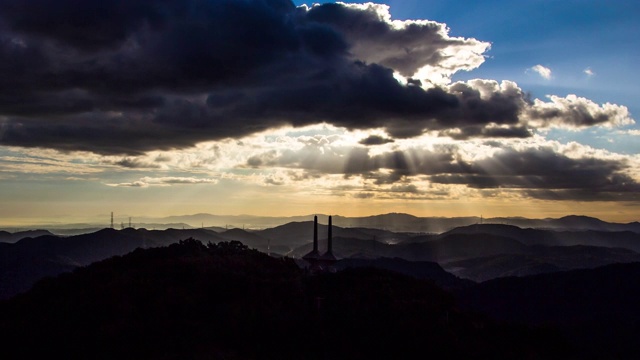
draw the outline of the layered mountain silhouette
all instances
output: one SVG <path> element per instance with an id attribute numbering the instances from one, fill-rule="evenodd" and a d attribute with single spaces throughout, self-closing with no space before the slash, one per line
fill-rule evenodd
<path id="1" fill-rule="evenodd" d="M 369 268 L 352 268 L 334 273 L 311 275 L 287 258 L 273 258 L 233 241 L 204 245 L 192 238 L 167 247 L 136 250 L 126 255 L 113 257 L 55 278 L 42 281 L 26 293 L 0 303 L 0 336 L 3 340 L 3 359 L 58 357 L 69 359 L 102 358 L 187 359 L 211 358 L 220 359 L 359 359 L 490 358 L 494 359 L 567 358 L 572 352 L 566 341 L 551 331 L 505 324 L 474 313 L 459 310 L 452 295 L 430 282 L 384 270 Z"/>
<path id="2" fill-rule="evenodd" d="M 501 224 L 468 224 L 437 234 L 398 232 L 377 228 L 332 226 L 333 253 L 339 259 L 323 273 L 314 272 L 302 257 L 312 249 L 313 221 L 299 221 L 260 230 L 233 228 L 197 228 L 154 230 L 126 228 L 121 230 L 107 229 L 74 236 L 56 236 L 47 231 L 1 233 L 0 252 L 0 336 L 7 345 L 6 358 L 23 358 L 64 353 L 69 358 L 86 358 L 86 354 L 100 354 L 104 358 L 218 358 L 241 359 L 276 358 L 316 359 L 413 357 L 413 353 L 439 358 L 566 358 L 570 359 L 637 358 L 640 327 L 637 299 L 640 294 L 640 233 L 628 230 L 533 229 Z M 326 251 L 328 227 L 318 225 L 319 252 Z M 580 217 L 569 217 L 564 224 L 603 223 Z"/>
<path id="3" fill-rule="evenodd" d="M 545 230 L 584 230 L 607 231 L 629 231 L 640 233 L 640 222 L 622 223 L 614 223 L 602 221 L 593 217 L 573 215 L 557 218 L 531 219 L 520 217 L 499 217 L 495 218 L 469 217 L 418 217 L 413 215 L 401 213 L 391 213 L 364 217 L 355 217 L 333 216 L 333 225 L 348 228 L 357 228 L 380 229 L 398 233 L 402 232 L 439 234 L 458 227 L 479 224 L 492 224 L 511 225 L 523 228 L 533 228 Z M 181 229 L 196 228 L 205 228 L 219 232 L 229 228 L 262 229 L 268 229 L 294 222 L 305 222 L 313 218 L 312 214 L 303 216 L 283 217 L 270 217 L 247 215 L 236 215 L 232 216 L 201 213 L 192 215 L 174 216 L 159 218 L 139 217 L 135 219 L 136 227 L 141 228 L 164 230 L 171 228 Z M 77 235 L 83 233 L 94 232 L 104 227 L 106 223 L 99 224 L 60 224 L 38 225 L 38 229 L 48 229 L 52 232 L 59 235 Z M 328 215 L 317 214 L 320 222 L 326 224 Z"/>
<path id="4" fill-rule="evenodd" d="M 561 231 L 519 228 L 511 225 L 489 224 L 476 224 L 453 229 L 441 234 L 400 233 L 382 229 L 333 227 L 334 244 L 333 251 L 339 259 L 374 259 L 385 258 L 419 262 L 434 262 L 456 276 L 476 281 L 483 281 L 506 276 L 522 276 L 640 261 L 640 234 L 630 231 Z M 0 298 L 6 298 L 26 290 L 37 280 L 45 276 L 51 276 L 116 255 L 123 255 L 136 249 L 169 245 L 185 238 L 193 238 L 204 242 L 239 241 L 251 248 L 273 255 L 300 258 L 312 249 L 313 221 L 294 222 L 268 229 L 250 230 L 216 228 L 217 232 L 209 228 L 153 230 L 127 228 L 122 230 L 104 229 L 93 233 L 62 237 L 45 231 L 2 234 L 10 242 L 0 242 Z M 319 224 L 319 239 L 326 239 L 327 225 Z M 320 241 L 320 251 L 326 251 L 326 241 Z M 29 236 L 15 242 L 19 236 Z"/>
<path id="5" fill-rule="evenodd" d="M 92 233 L 66 237 L 61 237 L 50 235 L 24 238 L 14 243 L 0 243 L 0 299 L 9 297 L 26 290 L 36 281 L 42 277 L 56 275 L 66 271 L 117 255 L 123 255 L 139 248 L 167 245 L 194 235 L 203 241 L 217 242 L 223 240 L 214 232 L 200 229 L 188 230 L 149 231 L 144 229 L 128 229 L 121 230 L 105 229 Z"/>
<path id="6" fill-rule="evenodd" d="M 55 235 L 47 230 L 34 230 L 20 231 L 12 233 L 5 231 L 0 231 L 0 243 L 14 243 L 24 238 L 31 237 L 35 237 L 49 235 Z"/>
<path id="7" fill-rule="evenodd" d="M 516 239 L 520 242 L 526 245 L 567 246 L 581 245 L 607 247 L 612 248 L 626 248 L 637 252 L 640 251 L 640 234 L 632 231 L 597 231 L 593 230 L 553 231 L 527 228 L 525 229 L 514 226 L 506 225 L 484 224 L 482 225 L 474 225 L 456 228 L 440 235 L 440 237 L 449 235 L 460 234 L 477 234 L 479 233 L 505 237 Z"/>
<path id="8" fill-rule="evenodd" d="M 372 268 L 388 270 L 416 278 L 430 281 L 445 289 L 462 289 L 473 285 L 472 281 L 462 279 L 444 270 L 441 266 L 434 262 L 422 261 L 410 261 L 399 258 L 383 258 L 371 259 L 350 258 L 340 260 L 334 265 L 335 269 L 340 270 L 355 268 Z"/>
<path id="9" fill-rule="evenodd" d="M 444 266 L 447 271 L 463 278 L 480 282 L 497 278 L 513 276 L 523 276 L 586 268 L 594 268 L 610 264 L 640 262 L 640 254 L 628 249 L 618 248 L 611 248 L 577 245 L 576 246 L 560 247 L 533 246 L 528 248 L 528 252 L 524 254 L 505 254 L 448 262 Z"/>

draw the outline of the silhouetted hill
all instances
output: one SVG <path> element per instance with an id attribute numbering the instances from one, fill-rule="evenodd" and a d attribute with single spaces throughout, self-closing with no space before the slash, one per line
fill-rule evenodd
<path id="1" fill-rule="evenodd" d="M 412 261 L 429 261 L 442 263 L 450 261 L 506 253 L 527 253 L 527 247 L 514 239 L 484 234 L 457 234 L 443 237 L 433 241 L 415 243 L 407 242 L 394 245 L 384 244 L 371 240 L 364 240 L 351 238 L 335 237 L 333 243 L 334 254 L 339 258 L 365 258 L 374 259 L 380 257 L 396 257 Z M 312 249 L 312 243 L 308 243 L 295 249 L 290 255 L 297 257 L 301 257 Z M 322 246 L 324 241 L 319 242 Z"/>
<path id="2" fill-rule="evenodd" d="M 411 238 L 411 235 L 407 233 L 399 233 L 381 229 L 369 228 L 357 227 L 359 228 L 350 228 L 350 230 L 356 231 L 365 236 L 369 235 L 369 239 L 377 241 L 382 243 L 393 244 L 397 244 L 406 241 Z"/>
<path id="3" fill-rule="evenodd" d="M 607 232 L 585 231 L 578 232 L 523 229 L 514 226 L 495 224 L 477 224 L 454 229 L 439 235 L 421 235 L 392 246 L 374 241 L 338 237 L 334 239 L 334 253 L 340 258 L 356 258 L 375 259 L 381 257 L 397 257 L 414 261 L 432 261 L 440 263 L 449 271 L 459 276 L 477 281 L 482 281 L 505 276 L 522 276 L 582 268 L 591 268 L 608 264 L 640 261 L 640 255 L 632 251 L 613 246 L 622 246 L 637 248 L 640 243 L 640 235 L 630 232 Z M 291 255 L 300 257 L 312 249 L 311 239 L 306 244 L 294 250 Z M 575 245 L 583 243 L 600 245 L 596 246 Z"/>
<path id="4" fill-rule="evenodd" d="M 640 348 L 637 341 L 640 337 L 640 307 L 637 302 L 640 297 L 640 263 L 610 265 L 594 269 L 578 270 L 518 278 L 514 277 L 491 280 L 460 291 L 458 298 L 466 308 L 484 312 L 502 320 L 532 325 L 541 325 L 557 327 L 576 344 L 576 348 L 581 350 L 578 358 L 609 359 L 637 359 L 640 352 Z"/>
<path id="5" fill-rule="evenodd" d="M 640 223 L 636 222 L 626 224 L 605 222 L 591 217 L 572 215 L 557 219 L 530 219 L 519 217 L 503 217 L 483 219 L 477 216 L 448 218 L 442 217 L 418 217 L 413 215 L 400 213 L 391 213 L 378 215 L 361 217 L 347 217 L 336 215 L 332 216 L 334 225 L 341 227 L 382 229 L 394 232 L 404 232 L 441 233 L 458 227 L 481 223 L 507 224 L 525 228 L 534 228 L 564 230 L 630 231 L 640 233 Z M 149 223 L 188 223 L 195 227 L 216 225 L 222 227 L 228 224 L 232 227 L 258 229 L 270 228 L 293 222 L 305 222 L 313 219 L 313 215 L 286 217 L 269 217 L 245 215 L 237 215 L 233 216 L 205 214 L 193 214 L 195 215 L 174 216 L 162 218 L 143 218 L 139 220 Z M 326 223 L 328 215 L 317 214 L 321 223 Z"/>
<path id="6" fill-rule="evenodd" d="M 210 226 L 208 227 L 204 227 L 204 229 L 213 231 L 219 233 L 229 230 L 227 228 L 214 226 Z"/>
<path id="7" fill-rule="evenodd" d="M 434 237 L 436 239 L 450 235 L 463 234 L 488 234 L 511 238 L 514 239 L 518 239 L 523 242 L 529 242 L 525 240 L 531 237 L 529 234 L 536 234 L 534 236 L 538 237 L 543 234 L 548 232 L 544 230 L 524 229 L 513 225 L 495 224 L 472 224 L 474 225 L 463 226 L 455 228 Z"/>
<path id="8" fill-rule="evenodd" d="M 204 242 L 216 242 L 224 240 L 217 232 L 211 230 L 199 228 L 189 229 L 179 229 L 171 228 L 164 230 L 153 230 L 128 228 L 128 229 L 120 230 L 131 235 L 140 237 L 145 241 L 144 247 L 169 245 L 178 241 L 178 240 L 191 237 Z"/>
<path id="9" fill-rule="evenodd" d="M 439 238 L 439 234 L 421 234 L 419 235 L 408 235 L 408 236 L 403 242 L 404 244 L 413 243 L 418 243 L 431 241 L 435 240 Z"/>
<path id="10" fill-rule="evenodd" d="M 500 277 L 517 276 L 524 276 L 568 270 L 594 268 L 610 264 L 640 262 L 640 254 L 627 249 L 583 246 L 579 245 L 567 247 L 555 247 L 535 246 L 529 247 L 527 254 L 507 254 L 456 261 L 443 264 L 446 270 L 460 277 L 480 282 Z"/>
<path id="11" fill-rule="evenodd" d="M 135 225 L 135 229 L 145 230 L 148 229 L 158 230 L 160 231 L 170 229 L 193 229 L 195 228 L 185 223 L 136 223 Z M 98 231 L 104 228 L 103 226 L 101 227 L 93 227 L 75 228 L 55 227 L 50 230 L 56 235 L 63 236 L 70 236 L 86 234 L 93 233 Z M 120 229 L 120 227 L 116 227 L 116 229 Z M 208 229 L 211 230 L 216 230 L 214 229 Z M 120 230 L 127 229 L 124 228 Z"/>
<path id="12" fill-rule="evenodd" d="M 313 221 L 306 221 L 304 222 L 293 222 L 278 226 L 268 229 L 257 231 L 254 233 L 265 239 L 269 239 L 273 245 L 284 246 L 291 248 L 299 246 L 306 243 L 311 243 L 313 240 Z M 325 239 L 327 231 L 325 225 L 319 224 L 318 227 L 319 236 L 324 234 Z"/>
<path id="13" fill-rule="evenodd" d="M 391 245 L 381 243 L 377 241 L 337 237 L 333 237 L 333 253 L 338 258 L 352 258 L 375 259 L 381 257 L 393 257 L 393 246 Z M 297 258 L 300 258 L 311 251 L 313 247 L 312 241 L 295 249 L 286 255 Z M 323 253 L 326 248 L 326 240 L 322 239 L 319 244 L 320 252 Z"/>
<path id="14" fill-rule="evenodd" d="M 625 231 L 631 231 L 636 233 L 640 233 L 640 223 L 636 222 L 626 223 L 614 223 L 606 222 L 596 218 L 586 216 L 571 215 L 556 219 L 549 218 L 547 219 L 508 218 L 494 218 L 486 219 L 484 223 L 506 224 L 526 228 L 550 229 L 557 230 L 575 230 L 614 231 L 620 232 Z"/>
<path id="15" fill-rule="evenodd" d="M 220 237 L 226 241 L 239 241 L 248 246 L 255 249 L 265 252 L 267 251 L 268 242 L 269 240 L 259 235 L 237 228 L 227 230 L 218 234 Z"/>
<path id="16" fill-rule="evenodd" d="M 554 227 L 566 229 L 583 230 L 610 231 L 629 231 L 640 232 L 640 223 L 636 222 L 625 224 L 609 223 L 596 218 L 584 216 L 570 215 L 571 216 L 566 216 L 559 219 L 552 219 L 548 221 L 550 227 Z"/>
<path id="17" fill-rule="evenodd" d="M 83 265 L 115 255 L 124 254 L 142 245 L 142 241 L 110 229 L 105 229 L 93 234 L 64 238 L 48 235 L 35 238 L 25 238 L 13 244 L 0 244 L 0 268 L 0 299 L 9 297 L 19 292 L 27 290 L 35 281 L 45 276 L 55 275 L 78 266 Z"/>
<path id="18" fill-rule="evenodd" d="M 297 216 L 289 217 L 271 217 L 248 215 L 216 215 L 203 213 L 189 215 L 171 216 L 160 218 L 141 218 L 141 220 L 147 222 L 168 223 L 175 222 L 186 223 L 196 227 L 208 227 L 213 226 L 227 229 L 234 228 L 254 229 L 254 230 L 274 227 L 291 222 L 298 222 L 307 221 L 314 218 L 312 215 Z M 327 215 L 321 215 L 321 221 L 326 222 Z"/>
<path id="19" fill-rule="evenodd" d="M 402 359 L 445 358 L 449 359 L 488 358 L 497 359 L 566 358 L 567 350 L 560 339 L 548 331 L 509 326 L 457 310 L 452 296 L 429 282 L 378 269 L 351 269 L 332 274 L 308 276 L 290 260 L 272 258 L 235 242 L 207 246 L 190 239 L 165 248 L 139 249 L 127 255 L 102 261 L 56 278 L 41 281 L 30 291 L 0 304 L 0 336 L 3 340 L 2 359 L 49 358 L 82 359 L 91 358 L 164 359 Z"/>
<path id="20" fill-rule="evenodd" d="M 440 235 L 435 239 L 452 234 L 486 234 L 515 239 L 524 244 L 529 245 L 560 246 L 573 246 L 578 245 L 614 248 L 624 248 L 632 250 L 636 252 L 640 252 L 640 234 L 629 231 L 595 231 L 591 230 L 581 231 L 559 231 L 532 229 L 524 229 L 508 225 L 488 224 L 466 226 L 454 229 L 446 233 Z"/>
<path id="21" fill-rule="evenodd" d="M 289 223 L 273 228 L 257 231 L 254 233 L 265 239 L 270 239 L 272 245 L 288 246 L 291 250 L 302 245 L 312 243 L 313 239 L 313 221 L 306 221 L 304 222 L 295 222 Z M 347 228 L 343 228 L 333 225 L 332 236 L 337 237 L 364 240 L 369 240 L 373 241 L 374 235 L 370 232 L 364 232 L 357 229 Z M 318 231 L 319 247 L 321 251 L 325 251 L 328 228 L 326 224 L 318 224 Z"/>
<path id="22" fill-rule="evenodd" d="M 362 217 L 353 217 L 333 216 L 334 224 L 339 226 L 369 228 L 383 229 L 395 231 L 400 231 L 404 230 L 413 231 L 419 231 L 427 225 L 423 223 L 423 219 L 409 214 L 399 213 L 388 213 L 390 214 L 385 214 Z"/>
<path id="23" fill-rule="evenodd" d="M 52 233 L 46 230 L 28 230 L 26 231 L 20 231 L 12 233 L 5 231 L 0 231 L 0 242 L 10 243 L 14 243 L 24 238 L 31 237 L 35 237 L 47 235 L 53 235 Z"/>
<path id="24" fill-rule="evenodd" d="M 541 219 L 531 219 L 520 217 L 511 217 L 483 218 L 475 216 L 465 217 L 421 217 L 400 213 L 390 213 L 378 215 L 361 217 L 346 217 L 337 215 L 333 215 L 333 225 L 344 228 L 361 228 L 385 230 L 390 232 L 439 234 L 458 227 L 480 224 L 499 224 L 516 226 L 522 228 L 531 228 L 553 230 L 563 230 L 582 231 L 586 230 L 603 231 L 629 231 L 640 233 L 640 222 L 622 223 L 613 223 L 586 216 L 571 215 L 556 219 L 551 218 Z M 271 217 L 247 215 L 231 215 L 194 214 L 159 218 L 136 217 L 135 227 L 140 228 L 163 230 L 170 228 L 206 228 L 219 232 L 233 228 L 240 228 L 250 230 L 267 229 L 294 222 L 305 222 L 313 220 L 313 215 L 285 217 Z M 104 227 L 105 223 L 91 224 L 42 224 L 30 228 L 47 229 L 57 235 L 75 235 L 92 232 Z M 320 223 L 327 223 L 328 214 L 317 214 Z M 19 229 L 15 226 L 10 229 Z"/>
<path id="25" fill-rule="evenodd" d="M 500 276 L 523 275 L 578 268 L 588 268 L 616 262 L 636 261 L 637 255 L 614 249 L 623 248 L 640 251 L 640 234 L 632 232 L 577 231 L 560 231 L 525 229 L 507 225 L 491 224 L 477 224 L 454 229 L 439 235 L 419 235 L 411 237 L 406 233 L 398 233 L 377 229 L 333 227 L 334 253 L 338 258 L 357 258 L 374 259 L 382 257 L 399 258 L 414 261 L 430 261 L 437 262 L 458 275 L 480 281 Z M 236 240 L 261 251 L 297 257 L 301 257 L 312 249 L 313 221 L 289 223 L 275 228 L 256 231 L 247 231 L 236 228 L 219 232 L 204 228 L 153 230 L 127 228 L 122 230 L 105 229 L 92 233 L 66 237 L 47 236 L 26 238 L 14 243 L 0 243 L 0 259 L 5 259 L 0 266 L 0 299 L 25 290 L 41 276 L 55 275 L 61 272 L 115 255 L 123 255 L 139 247 L 164 246 L 189 237 L 205 242 L 213 242 Z M 591 250 L 583 249 L 552 253 L 534 249 L 541 245 L 550 247 L 582 245 L 609 249 Z M 327 225 L 319 224 L 319 248 L 322 253 L 326 250 Z M 476 258 L 476 261 L 459 262 Z M 396 219 L 405 218 L 397 214 Z"/>
<path id="26" fill-rule="evenodd" d="M 438 264 L 434 262 L 420 261 L 409 261 L 399 258 L 383 258 L 371 259 L 349 258 L 340 260 L 336 263 L 334 267 L 339 270 L 350 268 L 373 268 L 389 270 L 420 279 L 430 280 L 439 286 L 445 289 L 457 289 L 473 285 L 472 281 L 462 279 L 447 272 Z"/>
<path id="27" fill-rule="evenodd" d="M 558 219 L 550 220 L 549 223 L 552 224 L 562 224 L 564 227 L 576 229 L 588 229 L 607 230 L 610 224 L 607 223 L 599 219 L 586 216 L 570 215 Z"/>
<path id="28" fill-rule="evenodd" d="M 128 228 L 123 230 L 116 230 L 107 228 L 93 233 L 66 237 L 60 237 L 49 235 L 32 238 L 25 238 L 13 244 L 5 243 L 0 243 L 0 299 L 9 297 L 26 290 L 37 280 L 45 276 L 53 276 L 72 269 L 78 266 L 82 266 L 117 255 L 122 255 L 130 252 L 137 248 L 167 245 L 188 237 L 192 237 L 207 242 L 218 242 L 223 240 L 216 232 L 203 229 L 189 229 L 185 230 L 169 229 L 164 231 Z"/>
<path id="29" fill-rule="evenodd" d="M 447 234 L 431 241 L 415 243 L 405 243 L 397 245 L 393 248 L 394 256 L 403 258 L 409 260 L 420 260 L 433 261 L 441 263 L 451 261 L 492 255 L 501 254 L 518 254 L 527 252 L 527 246 L 512 238 L 479 233 L 477 234 Z"/>
<path id="30" fill-rule="evenodd" d="M 469 279 L 477 282 L 481 282 L 501 277 L 518 276 L 525 276 L 562 271 L 562 268 L 531 255 L 525 254 L 502 254 L 491 256 L 454 261 L 444 264 L 443 267 L 450 273 L 465 279 Z"/>
<path id="31" fill-rule="evenodd" d="M 522 254 L 502 254 L 450 262 L 442 265 L 450 273 L 462 278 L 480 282 L 502 277 L 513 276 L 525 276 L 550 273 L 565 270 L 560 267 L 535 256 Z"/>
<path id="32" fill-rule="evenodd" d="M 636 248 L 640 243 L 639 235 L 631 232 L 560 232 L 545 230 L 521 229 L 514 226 L 487 224 L 457 228 L 441 235 L 419 236 L 419 240 L 414 242 L 410 240 L 394 245 L 384 244 L 377 241 L 338 237 L 334 238 L 334 254 L 339 258 L 353 258 L 374 259 L 382 257 L 396 257 L 413 261 L 428 261 L 437 262 L 449 271 L 461 277 L 478 281 L 482 281 L 505 276 L 522 276 L 581 268 L 591 268 L 614 263 L 623 263 L 640 261 L 640 254 L 630 250 L 610 246 L 623 245 Z M 312 250 L 312 244 L 310 240 L 305 244 L 295 249 L 290 255 L 299 258 Z M 573 245 L 577 243 L 593 243 L 605 246 L 595 246 Z M 546 245 L 570 245 L 572 246 L 542 246 L 535 243 L 542 243 Z"/>
<path id="33" fill-rule="evenodd" d="M 58 236 L 72 236 L 84 234 L 93 233 L 99 231 L 105 227 L 91 227 L 89 228 L 76 228 L 50 229 L 52 230 L 52 234 Z"/>

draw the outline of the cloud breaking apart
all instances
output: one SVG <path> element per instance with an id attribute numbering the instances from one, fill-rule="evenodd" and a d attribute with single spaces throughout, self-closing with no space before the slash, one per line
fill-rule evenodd
<path id="1" fill-rule="evenodd" d="M 475 69 L 482 64 L 490 44 L 480 40 L 450 36 L 445 24 L 424 20 L 406 21 L 392 20 L 387 5 L 334 3 L 296 7 L 287 0 L 228 0 L 90 1 L 0 0 L 0 144 L 23 147 L 40 147 L 68 151 L 80 150 L 101 154 L 139 155 L 149 151 L 187 148 L 203 141 L 235 138 L 283 126 L 301 127 L 322 122 L 352 130 L 382 129 L 389 137 L 366 139 L 363 143 L 368 145 L 419 136 L 431 131 L 457 139 L 530 137 L 536 129 L 552 127 L 616 126 L 633 122 L 624 106 L 610 104 L 599 105 L 584 98 L 551 96 L 547 102 L 532 98 L 511 81 L 477 80 L 451 83 L 451 76 L 458 71 Z M 552 76 L 550 70 L 539 65 L 532 68 L 545 78 Z M 140 164 L 122 163 L 133 168 Z"/>
<path id="2" fill-rule="evenodd" d="M 551 69 L 542 65 L 539 64 L 534 66 L 529 69 L 530 70 L 536 73 L 546 80 L 550 80 L 552 77 L 552 73 Z"/>

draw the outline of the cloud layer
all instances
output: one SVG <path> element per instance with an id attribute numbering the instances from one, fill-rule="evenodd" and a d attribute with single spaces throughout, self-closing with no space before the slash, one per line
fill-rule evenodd
<path id="1" fill-rule="evenodd" d="M 66 151 L 81 150 L 102 154 L 139 155 L 149 151 L 186 148 L 203 141 L 236 138 L 285 125 L 299 127 L 322 122 L 349 129 L 383 129 L 389 137 L 364 139 L 362 144 L 375 145 L 432 131 L 455 139 L 529 137 L 537 128 L 554 127 L 617 126 L 634 122 L 625 107 L 613 104 L 599 105 L 581 97 L 550 97 L 548 102 L 533 100 L 513 82 L 484 80 L 450 83 L 451 75 L 462 70 L 471 70 L 481 65 L 490 43 L 474 39 L 449 36 L 446 25 L 430 21 L 393 21 L 386 5 L 328 4 L 298 7 L 284 0 L 185 0 L 82 2 L 67 0 L 0 0 L 0 145 L 51 148 Z M 123 161 L 122 166 L 141 167 L 139 163 Z"/>
<path id="2" fill-rule="evenodd" d="M 183 177 L 164 177 L 156 178 L 148 177 L 144 177 L 139 180 L 132 182 L 128 183 L 124 183 L 108 184 L 109 186 L 122 187 L 138 187 L 161 186 L 182 185 L 205 184 L 215 184 L 219 181 L 216 179 L 203 178 Z"/>
<path id="3" fill-rule="evenodd" d="M 365 181 L 368 198 L 375 196 L 370 191 L 382 191 L 387 196 L 425 198 L 431 198 L 440 190 L 460 186 L 488 197 L 504 196 L 506 192 L 515 192 L 524 197 L 548 200 L 607 201 L 640 201 L 640 183 L 631 174 L 637 165 L 630 164 L 628 159 L 602 154 L 595 154 L 590 149 L 575 145 L 564 147 L 542 141 L 526 144 L 475 144 L 467 149 L 451 144 L 441 144 L 430 147 L 415 146 L 399 149 L 388 148 L 374 153 L 368 148 L 346 148 L 315 141 L 307 141 L 303 147 L 296 149 L 272 150 L 249 157 L 246 166 L 253 168 L 286 168 L 292 170 L 303 170 L 307 176 L 292 175 L 293 181 L 330 175 L 341 175 L 346 178 L 359 177 Z"/>

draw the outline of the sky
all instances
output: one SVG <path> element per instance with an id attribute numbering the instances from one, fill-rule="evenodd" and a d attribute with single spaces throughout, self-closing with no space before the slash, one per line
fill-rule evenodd
<path id="1" fill-rule="evenodd" d="M 281 0 L 128 0 L 94 1 L 0 0 L 0 225 L 109 221 L 111 211 L 119 222 L 131 216 L 163 216 L 202 213 L 286 216 L 322 213 L 357 217 L 398 211 L 419 216 L 518 216 L 541 218 L 580 214 L 617 222 L 640 221 L 640 146 L 639 105 L 640 5 L 637 1 L 543 0 L 502 1 L 400 0 L 377 3 L 311 3 Z"/>

